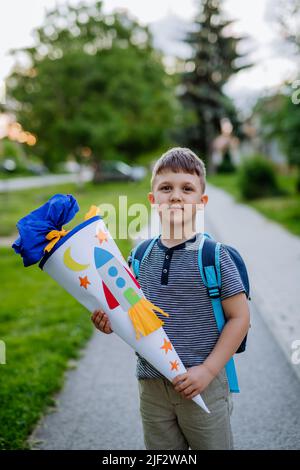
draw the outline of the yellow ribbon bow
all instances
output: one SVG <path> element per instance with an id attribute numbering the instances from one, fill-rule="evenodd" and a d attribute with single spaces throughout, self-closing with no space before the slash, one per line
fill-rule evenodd
<path id="1" fill-rule="evenodd" d="M 44 251 L 49 252 L 60 239 L 62 237 L 66 235 L 69 231 L 62 229 L 61 231 L 55 230 L 50 231 L 46 236 L 47 241 L 48 240 L 52 240 L 48 244 L 44 249 Z"/>

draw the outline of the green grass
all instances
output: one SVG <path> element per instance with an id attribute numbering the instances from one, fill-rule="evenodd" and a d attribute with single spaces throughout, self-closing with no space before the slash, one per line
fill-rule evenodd
<path id="1" fill-rule="evenodd" d="M 144 201 L 146 202 L 146 194 L 149 190 L 149 176 L 144 180 L 137 183 L 129 183 L 125 182 L 117 183 L 105 182 L 98 186 L 91 183 L 86 184 L 82 190 L 77 189 L 76 184 L 72 183 L 55 186 L 50 186 L 42 188 L 36 188 L 8 193 L 0 193 L 0 236 L 9 236 L 17 233 L 16 222 L 26 214 L 43 204 L 53 195 L 57 193 L 72 194 L 76 197 L 80 205 L 80 211 L 73 220 L 67 227 L 68 229 L 76 225 L 83 220 L 84 215 L 92 204 L 98 205 L 101 203 L 117 203 L 119 195 L 127 194 L 129 203 L 135 202 L 135 195 L 142 192 Z"/>
<path id="2" fill-rule="evenodd" d="M 273 197 L 262 198 L 250 201 L 246 201 L 242 199 L 239 189 L 237 175 L 235 174 L 217 174 L 209 177 L 208 182 L 229 192 L 237 201 L 246 203 L 254 208 L 268 218 L 280 224 L 295 235 L 300 236 L 300 194 L 296 193 L 296 173 L 290 173 L 288 174 L 278 174 L 278 180 L 280 188 L 285 192 L 285 195 Z"/>
<path id="3" fill-rule="evenodd" d="M 6 343 L 6 365 L 0 365 L 1 370 L 0 381 L 0 449 L 18 449 L 26 447 L 25 439 L 47 405 L 54 404 L 51 396 L 62 385 L 63 375 L 68 359 L 78 357 L 78 350 L 91 335 L 92 327 L 88 314 L 71 296 L 66 294 L 54 281 L 35 266 L 24 270 L 21 259 L 13 255 L 10 249 L 0 249 L 0 279 L 2 292 L 0 310 L 0 338 Z"/>
<path id="4" fill-rule="evenodd" d="M 6 343 L 6 364 L 0 366 L 0 449 L 22 449 L 28 447 L 27 440 L 37 421 L 49 405 L 53 404 L 53 396 L 63 384 L 64 374 L 70 359 L 77 358 L 80 350 L 94 330 L 88 312 L 48 276 L 35 266 L 24 269 L 21 258 L 9 248 L 1 248 L 0 253 L 0 280 L 1 288 L 0 317 L 0 339 Z M 145 201 L 149 185 L 147 180 L 137 184 L 129 183 L 108 183 L 98 188 L 88 184 L 84 190 L 78 193 L 73 185 L 45 188 L 37 190 L 20 192 L 10 195 L 10 211 L 5 208 L 7 222 L 12 227 L 16 220 L 41 204 L 56 192 L 71 192 L 77 197 L 81 210 L 72 226 L 82 221 L 84 214 L 93 203 L 108 202 L 116 204 L 119 195 L 128 194 L 128 204 Z M 131 247 L 130 239 L 116 240 L 124 256 L 128 254 Z"/>
<path id="5" fill-rule="evenodd" d="M 216 174 L 207 177 L 207 182 L 223 189 L 230 193 L 231 195 L 235 197 L 236 201 L 240 199 L 240 193 L 238 187 L 237 178 L 236 174 Z"/>

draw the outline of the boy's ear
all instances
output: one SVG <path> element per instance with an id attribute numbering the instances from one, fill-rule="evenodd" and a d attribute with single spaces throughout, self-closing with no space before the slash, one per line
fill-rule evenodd
<path id="1" fill-rule="evenodd" d="M 148 200 L 149 200 L 150 204 L 154 204 L 154 196 L 152 192 L 149 192 L 147 196 Z"/>
<path id="2" fill-rule="evenodd" d="M 201 201 L 204 205 L 205 206 L 207 204 L 208 200 L 208 196 L 207 194 L 203 194 L 201 197 Z"/>

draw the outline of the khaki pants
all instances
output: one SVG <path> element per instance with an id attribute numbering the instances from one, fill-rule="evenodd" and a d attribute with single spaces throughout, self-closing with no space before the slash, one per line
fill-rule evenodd
<path id="1" fill-rule="evenodd" d="M 230 420 L 230 416 L 233 408 L 231 394 L 229 390 L 225 370 L 224 368 L 202 393 L 201 395 L 211 413 L 209 415 L 190 399 L 183 398 L 179 393 L 175 391 L 173 385 L 166 379 L 139 379 L 140 409 L 143 425 L 145 446 L 147 450 L 200 450 L 226 450 L 233 449 L 233 441 Z"/>

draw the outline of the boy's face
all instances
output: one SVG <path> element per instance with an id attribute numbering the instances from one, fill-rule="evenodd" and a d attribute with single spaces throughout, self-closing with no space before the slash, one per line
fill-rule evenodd
<path id="1" fill-rule="evenodd" d="M 171 225 L 183 225 L 194 224 L 197 210 L 202 209 L 207 204 L 208 196 L 203 193 L 199 176 L 196 174 L 182 173 L 184 172 L 176 173 L 168 169 L 154 178 L 152 191 L 148 195 L 148 199 L 151 204 L 157 204 L 160 217 L 162 223 L 168 221 Z"/>

